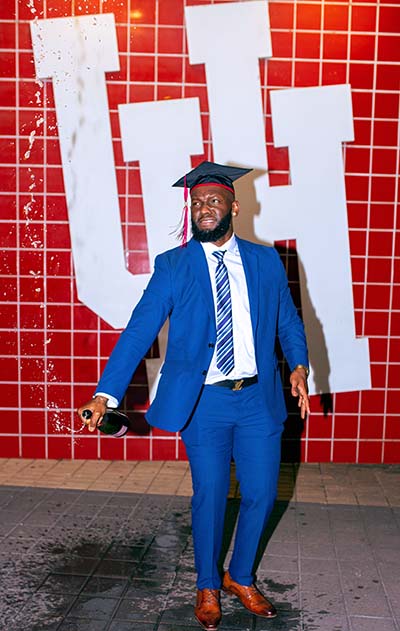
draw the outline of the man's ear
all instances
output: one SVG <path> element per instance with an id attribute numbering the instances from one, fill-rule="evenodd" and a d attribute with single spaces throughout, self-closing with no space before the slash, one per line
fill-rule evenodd
<path id="1" fill-rule="evenodd" d="M 235 217 L 239 214 L 240 208 L 239 202 L 236 200 L 235 199 L 232 203 L 232 213 L 233 217 Z"/>

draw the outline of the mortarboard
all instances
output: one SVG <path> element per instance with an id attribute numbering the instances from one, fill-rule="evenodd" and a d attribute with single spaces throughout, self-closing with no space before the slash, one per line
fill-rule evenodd
<path id="1" fill-rule="evenodd" d="M 182 247 L 186 246 L 187 239 L 188 219 L 188 189 L 191 191 L 198 186 L 211 185 L 219 186 L 228 190 L 234 193 L 234 189 L 233 182 L 237 179 L 252 171 L 252 169 L 248 169 L 223 165 L 207 161 L 204 161 L 178 180 L 171 186 L 176 187 L 184 187 L 183 226 L 181 231 L 182 241 Z"/>
<path id="2" fill-rule="evenodd" d="M 223 165 L 207 161 L 204 161 L 172 185 L 174 187 L 187 187 L 191 190 L 196 186 L 201 185 L 212 184 L 226 188 L 234 192 L 233 182 L 253 170 L 248 169 Z"/>

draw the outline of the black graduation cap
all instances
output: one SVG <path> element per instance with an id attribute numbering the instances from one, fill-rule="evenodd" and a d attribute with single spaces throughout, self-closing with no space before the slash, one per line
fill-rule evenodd
<path id="1" fill-rule="evenodd" d="M 233 181 L 252 171 L 252 169 L 248 169 L 223 165 L 207 161 L 204 161 L 172 185 L 175 187 L 188 187 L 191 191 L 194 187 L 202 185 L 216 185 L 224 187 L 233 192 L 234 192 Z"/>

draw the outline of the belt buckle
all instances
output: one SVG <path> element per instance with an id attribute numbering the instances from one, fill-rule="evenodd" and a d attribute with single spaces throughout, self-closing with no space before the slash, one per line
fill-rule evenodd
<path id="1" fill-rule="evenodd" d="M 232 391 L 240 391 L 243 387 L 243 385 L 244 379 L 239 379 L 241 380 L 236 380 L 232 389 Z"/>

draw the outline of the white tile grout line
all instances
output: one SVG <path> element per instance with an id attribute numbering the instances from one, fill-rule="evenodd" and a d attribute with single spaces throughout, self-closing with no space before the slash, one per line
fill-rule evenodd
<path id="1" fill-rule="evenodd" d="M 351 49 L 351 33 L 352 11 L 352 5 L 350 2 L 348 9 L 347 36 L 347 47 L 346 70 L 346 83 L 350 84 L 350 67 L 351 57 L 350 53 Z M 336 419 L 337 415 L 336 408 L 336 404 L 337 398 L 336 393 L 332 393 L 332 429 L 331 433 L 332 441 L 331 443 L 330 458 L 332 462 L 334 459 L 334 451 L 337 438 L 335 435 L 336 427 Z M 342 145 L 342 157 L 344 169 L 344 178 L 347 174 L 346 170 L 346 156 L 348 143 L 344 142 Z M 349 235 L 348 208 L 349 201 L 347 198 L 347 191 L 346 193 L 347 219 L 348 231 Z M 350 261 L 351 264 L 351 254 L 350 245 L 349 243 Z M 354 308 L 354 297 L 353 300 L 353 312 Z M 360 399 L 359 397 L 358 405 L 360 405 Z M 352 285 L 353 283 L 353 277 L 352 279 Z M 353 109 L 352 114 L 353 116 Z"/>
<path id="2" fill-rule="evenodd" d="M 397 180 L 397 185 L 395 188 L 395 200 L 394 211 L 392 247 L 392 255 L 391 278 L 389 289 L 390 294 L 389 301 L 388 326 L 388 338 L 386 362 L 386 381 L 384 395 L 383 428 L 383 438 L 386 439 L 387 405 L 390 367 L 393 365 L 390 361 L 390 348 L 391 332 L 392 312 L 392 308 L 394 292 L 394 278 L 395 270 L 394 265 L 395 259 L 396 237 L 396 227 L 397 221 L 399 186 L 400 183 L 398 175 Z M 400 93 L 399 95 L 399 112 L 398 135 L 397 155 L 396 164 L 396 173 L 400 174 Z M 384 462 L 385 454 L 385 441 L 382 442 L 381 462 Z"/>
<path id="3" fill-rule="evenodd" d="M 368 184 L 367 209 L 366 236 L 364 274 L 364 287 L 362 315 L 361 336 L 365 338 L 365 327 L 367 299 L 367 290 L 369 239 L 370 217 L 371 209 L 372 187 L 373 157 L 374 123 L 373 119 L 375 110 L 376 85 L 378 54 L 378 37 L 379 11 L 377 7 L 375 20 L 376 28 L 374 43 L 373 89 L 371 119 L 370 142 L 370 146 Z M 359 392 L 359 415 L 357 429 L 356 456 L 356 462 L 359 461 L 360 438 L 361 424 L 361 412 L 363 393 Z"/>
<path id="4" fill-rule="evenodd" d="M 360 432 L 361 426 L 361 417 L 362 395 L 360 391 L 358 397 L 358 415 L 357 426 L 356 449 L 356 461 L 358 464 L 359 458 Z M 367 257 L 365 253 L 364 262 L 364 273 L 363 286 L 364 290 L 362 314 L 362 328 L 361 335 L 364 336 L 365 314 L 366 303 L 367 269 Z M 368 208 L 367 223 L 365 229 L 366 233 L 369 225 L 369 217 L 371 198 L 371 179 L 369 179 L 368 188 L 368 201 L 367 199 Z M 371 167 L 372 145 L 373 134 L 372 125 L 372 111 L 371 114 L 371 129 L 370 138 L 371 142 L 369 147 L 370 155 L 370 160 L 369 167 Z M 349 19 L 351 25 L 352 11 L 352 7 L 350 4 L 349 13 Z M 374 91 L 372 91 L 372 98 L 374 101 Z M 349 70 L 349 79 L 350 77 L 350 68 Z M 365 251 L 367 253 L 367 245 Z"/>
<path id="5" fill-rule="evenodd" d="M 19 133 L 20 118 L 19 113 L 20 91 L 20 84 L 16 81 L 16 105 L 15 112 L 16 118 L 15 122 L 16 130 L 16 190 L 15 196 L 16 206 L 16 220 L 19 218 L 20 196 L 19 192 L 20 188 L 20 173 L 18 167 L 20 160 L 20 143 L 18 139 Z M 18 376 L 18 426 L 19 430 L 18 447 L 19 456 L 22 457 L 22 388 L 21 343 L 20 335 L 17 335 Z M 20 229 L 21 223 L 16 221 L 16 269 L 17 277 L 16 281 L 18 300 L 20 296 L 20 259 L 19 255 L 20 249 Z M 16 46 L 19 46 L 19 32 L 18 23 L 19 11 L 18 0 L 15 0 L 15 13 L 16 17 L 15 24 L 15 30 Z M 21 331 L 21 304 L 17 302 L 17 330 Z M 15 73 L 16 77 L 19 76 L 19 56 L 16 54 L 16 64 Z"/>
<path id="6" fill-rule="evenodd" d="M 127 54 L 127 70 L 126 93 L 126 103 L 129 103 L 130 99 L 130 87 L 131 65 L 131 47 L 130 43 L 131 37 L 131 0 L 127 0 L 128 21 L 128 25 L 126 30 L 127 34 L 126 46 Z M 126 253 L 130 245 L 128 241 L 129 225 L 129 198 L 127 194 L 125 198 L 125 202 L 124 206 L 125 210 L 125 215 L 124 219 L 125 223 L 125 241 L 124 245 L 125 253 L 125 263 L 127 266 Z M 126 169 L 125 183 L 126 191 L 129 192 L 129 163 L 125 163 Z M 123 454 L 124 460 L 127 460 L 127 441 L 124 439 L 123 446 Z M 98 338 L 99 352 L 100 350 L 100 328 L 98 328 Z M 102 13 L 102 2 L 100 2 L 100 8 Z M 98 315 L 98 324 L 100 324 L 100 319 Z M 100 378 L 100 369 L 98 374 Z"/>
<path id="7" fill-rule="evenodd" d="M 45 429 L 46 433 L 45 444 L 45 457 L 48 458 L 49 448 L 49 417 L 48 382 L 48 359 L 47 330 L 47 281 L 47 213 L 47 121 L 47 99 L 48 87 L 47 82 L 44 82 L 42 93 L 43 103 L 43 159 L 43 179 L 43 221 L 44 225 L 43 236 L 43 249 L 44 253 L 43 260 L 43 276 L 44 282 L 43 286 L 44 324 L 43 323 L 44 334 L 44 401 L 46 409 L 45 412 Z M 44 0 L 44 11 L 47 12 L 47 0 Z"/>

